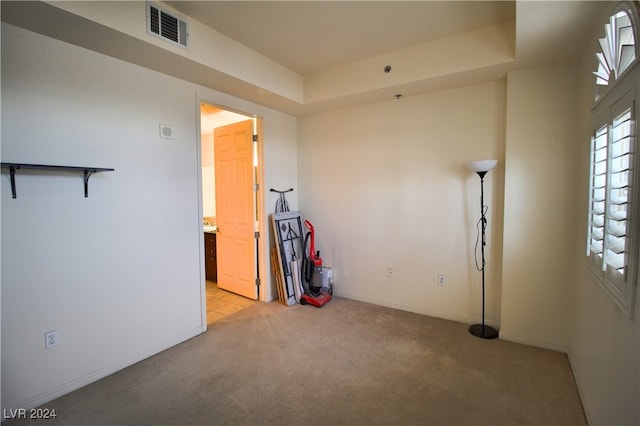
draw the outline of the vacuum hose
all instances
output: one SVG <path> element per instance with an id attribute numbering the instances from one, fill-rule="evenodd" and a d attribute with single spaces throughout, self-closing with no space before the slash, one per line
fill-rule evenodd
<path id="1" fill-rule="evenodd" d="M 320 275 L 315 269 L 321 269 L 323 260 L 320 256 L 320 251 L 315 252 L 314 235 L 314 230 L 313 226 L 309 221 L 305 220 L 305 227 L 309 230 L 304 239 L 302 267 L 302 273 L 303 285 L 305 292 L 314 297 L 317 297 L 320 293 L 322 284 L 321 282 Z M 308 258 L 306 252 L 307 245 L 310 241 L 309 252 Z"/>
<path id="2" fill-rule="evenodd" d="M 308 237 L 310 234 L 310 242 L 309 257 L 313 262 L 315 266 L 322 266 L 324 260 L 320 256 L 320 252 L 315 250 L 315 246 L 314 229 L 313 225 L 307 220 L 304 221 L 305 227 L 309 230 Z"/>

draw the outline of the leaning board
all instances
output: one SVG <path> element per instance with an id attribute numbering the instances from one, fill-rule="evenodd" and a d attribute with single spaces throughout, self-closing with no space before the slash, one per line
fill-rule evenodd
<path id="1" fill-rule="evenodd" d="M 278 287 L 278 291 L 280 302 L 287 305 L 292 305 L 296 303 L 296 286 L 300 284 L 296 282 L 296 275 L 292 269 L 292 265 L 298 265 L 299 262 L 291 263 L 302 258 L 303 242 L 303 233 L 300 212 L 280 212 L 271 214 L 276 244 L 277 260 L 278 260 L 274 274 L 278 277 L 279 273 Z"/>

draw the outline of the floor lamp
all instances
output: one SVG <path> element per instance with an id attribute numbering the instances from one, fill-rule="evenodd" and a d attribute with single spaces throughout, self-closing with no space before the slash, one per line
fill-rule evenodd
<path id="1" fill-rule="evenodd" d="M 476 337 L 487 339 L 494 339 L 498 337 L 498 330 L 490 326 L 485 324 L 485 247 L 486 241 L 485 236 L 485 232 L 487 224 L 486 213 L 486 209 L 484 205 L 484 177 L 488 171 L 495 167 L 497 160 L 481 160 L 468 163 L 469 168 L 479 175 L 481 182 L 481 195 L 480 199 L 481 215 L 480 223 L 481 231 L 481 247 L 482 265 L 478 268 L 482 273 L 482 323 L 469 326 L 469 332 Z"/>

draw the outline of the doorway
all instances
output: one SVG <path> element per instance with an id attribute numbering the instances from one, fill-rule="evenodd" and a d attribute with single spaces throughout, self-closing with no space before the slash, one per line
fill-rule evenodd
<path id="1" fill-rule="evenodd" d="M 258 134 L 261 127 L 258 117 L 220 107 L 203 101 L 200 105 L 202 188 L 202 212 L 204 231 L 207 324 L 214 322 L 253 304 L 259 297 L 260 264 L 262 260 L 259 241 L 261 225 L 260 214 L 261 206 L 260 185 L 261 177 L 260 150 Z"/>

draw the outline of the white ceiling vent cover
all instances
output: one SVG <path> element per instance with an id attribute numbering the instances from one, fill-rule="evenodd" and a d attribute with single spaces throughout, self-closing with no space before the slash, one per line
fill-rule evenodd
<path id="1" fill-rule="evenodd" d="M 188 23 L 174 14 L 162 9 L 155 5 L 147 2 L 147 30 L 150 34 L 155 35 L 183 47 L 188 47 L 187 41 L 188 39 Z"/>

